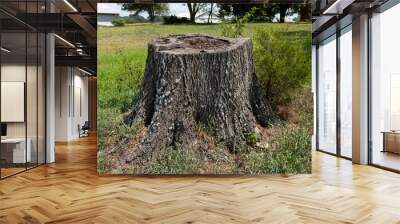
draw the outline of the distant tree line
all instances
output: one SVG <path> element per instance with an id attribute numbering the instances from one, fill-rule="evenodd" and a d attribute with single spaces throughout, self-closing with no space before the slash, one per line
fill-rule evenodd
<path id="1" fill-rule="evenodd" d="M 287 16 L 292 16 L 298 14 L 297 21 L 311 21 L 311 7 L 310 0 L 305 0 L 303 4 L 229 4 L 207 3 L 182 3 L 186 5 L 189 14 L 189 18 L 179 20 L 176 16 L 166 16 L 169 12 L 168 4 L 164 3 L 148 4 L 122 3 L 122 9 L 128 11 L 133 12 L 132 17 L 139 19 L 140 13 L 145 12 L 148 14 L 148 20 L 151 22 L 156 22 L 158 17 L 165 17 L 168 21 L 172 21 L 178 23 L 181 21 L 184 23 L 190 22 L 191 23 L 195 23 L 197 18 L 206 18 L 206 23 L 212 23 L 214 18 L 222 19 L 226 17 L 242 17 L 247 16 L 248 22 L 274 22 L 276 19 L 283 24 L 286 20 Z M 278 14 L 279 18 L 275 18 Z"/>
<path id="2" fill-rule="evenodd" d="M 299 18 L 297 19 L 300 21 L 311 21 L 311 6 L 308 1 L 304 4 L 256 4 L 219 4 L 219 16 L 233 16 L 242 17 L 249 14 L 249 22 L 271 22 L 275 19 L 276 15 L 279 15 L 279 22 L 284 23 L 287 16 L 298 14 Z"/>

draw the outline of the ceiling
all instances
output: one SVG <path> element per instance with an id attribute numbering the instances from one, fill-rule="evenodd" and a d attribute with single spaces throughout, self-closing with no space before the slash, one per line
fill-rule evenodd
<path id="1" fill-rule="evenodd" d="M 25 35 L 28 42 L 38 33 L 50 32 L 57 34 L 55 38 L 55 43 L 56 65 L 65 66 L 77 66 L 88 71 L 93 74 L 96 74 L 97 42 L 97 0 L 48 0 L 46 5 L 46 0 L 0 0 L 0 23 L 2 32 L 3 46 L 14 50 L 8 54 L 9 61 L 13 58 L 25 58 L 21 55 L 26 55 L 31 58 L 41 46 L 37 47 L 37 44 L 25 44 Z M 29 35 L 30 32 L 35 33 L 35 35 Z"/>
<path id="2" fill-rule="evenodd" d="M 240 4 L 294 4 L 303 3 L 306 1 L 304 0 L 233 0 L 215 0 L 211 2 L 214 2 L 219 3 Z M 159 3 L 188 3 L 188 1 L 188 0 L 97 0 L 97 2 L 106 3 L 136 3 L 140 4 L 146 3 L 144 4 Z M 199 2 L 206 2 L 203 0 L 189 0 L 189 3 L 190 2 L 194 3 Z"/>

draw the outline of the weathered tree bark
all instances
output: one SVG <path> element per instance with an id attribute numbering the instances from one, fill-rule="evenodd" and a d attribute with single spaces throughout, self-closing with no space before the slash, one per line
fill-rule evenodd
<path id="1" fill-rule="evenodd" d="M 140 94 L 136 99 L 131 111 L 124 121 L 129 124 L 142 120 L 145 124 L 146 131 L 140 142 L 132 149 L 127 150 L 123 156 L 126 163 L 136 164 L 145 162 L 157 157 L 164 150 L 178 144 L 188 150 L 195 149 L 201 142 L 198 138 L 197 124 L 201 123 L 211 128 L 215 139 L 232 151 L 245 142 L 247 135 L 254 132 L 257 123 L 263 126 L 267 126 L 273 117 L 271 109 L 259 84 L 254 70 L 252 54 L 252 41 L 247 38 L 238 38 L 234 39 L 196 34 L 188 35 L 173 35 L 156 39 L 149 44 L 145 73 Z"/>

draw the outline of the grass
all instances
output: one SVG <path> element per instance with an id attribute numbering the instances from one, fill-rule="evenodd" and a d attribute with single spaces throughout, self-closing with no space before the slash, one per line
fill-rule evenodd
<path id="1" fill-rule="evenodd" d="M 123 50 L 111 53 L 105 53 L 100 49 L 100 54 L 98 58 L 99 76 L 98 89 L 99 87 L 99 108 L 117 108 L 123 111 L 125 111 L 131 103 L 133 98 L 139 90 L 140 83 L 143 77 L 145 61 L 147 54 L 146 50 Z"/>
<path id="2" fill-rule="evenodd" d="M 151 174 L 195 174 L 199 173 L 200 163 L 196 158 L 196 156 L 191 155 L 189 152 L 183 149 L 178 145 L 168 149 L 156 160 L 151 162 L 144 167 L 144 173 Z"/>
<path id="3" fill-rule="evenodd" d="M 309 129 L 286 124 L 275 128 L 279 129 L 278 135 L 271 138 L 275 149 L 267 151 L 263 148 L 255 147 L 257 139 L 254 133 L 248 136 L 248 144 L 239 154 L 243 164 L 239 171 L 233 156 L 227 154 L 225 149 L 216 145 L 212 152 L 198 160 L 198 155 L 191 155 L 184 149 L 176 147 L 164 154 L 157 160 L 151 162 L 141 169 L 126 170 L 118 167 L 112 171 L 108 159 L 107 154 L 115 154 L 129 146 L 129 142 L 136 133 L 135 127 L 128 127 L 122 121 L 122 115 L 131 107 L 133 99 L 139 91 L 147 55 L 147 46 L 149 41 L 154 38 L 171 34 L 202 33 L 217 35 L 221 35 L 221 25 L 217 24 L 211 25 L 171 25 L 147 24 L 129 24 L 123 27 L 98 27 L 98 95 L 99 137 L 98 172 L 103 173 L 112 172 L 136 173 L 140 172 L 155 174 L 216 173 L 214 174 L 225 173 L 299 173 L 310 172 L 311 156 L 304 147 L 308 147 L 310 136 Z M 253 23 L 244 25 L 243 36 L 255 39 L 253 35 L 257 29 L 280 29 L 285 28 L 293 38 L 301 38 L 305 35 L 310 35 L 311 24 L 287 24 Z"/>
<path id="4" fill-rule="evenodd" d="M 274 137 L 271 141 L 273 145 L 272 150 L 260 147 L 243 147 L 239 154 L 242 166 L 239 172 L 246 174 L 288 174 L 307 173 L 311 173 L 311 147 L 310 126 L 304 125 L 304 122 L 303 125 L 295 126 L 288 124 L 280 125 L 274 129 L 279 129 L 279 134 Z"/>
<path id="5" fill-rule="evenodd" d="M 215 35 L 221 35 L 221 31 L 222 25 L 219 24 L 207 25 L 198 24 L 194 25 L 167 25 L 143 23 L 144 24 L 129 24 L 123 27 L 98 27 L 98 46 L 100 54 L 100 58 L 104 54 L 108 54 L 122 50 L 134 49 L 140 51 L 147 51 L 147 43 L 152 39 L 156 37 L 172 34 L 199 33 L 203 33 Z M 311 29 L 311 24 L 287 24 L 265 23 L 251 23 L 245 25 L 243 29 L 243 36 L 251 37 L 257 28 L 273 29 L 278 28 L 288 28 L 288 32 L 295 32 L 299 35 L 304 32 L 309 34 Z"/>

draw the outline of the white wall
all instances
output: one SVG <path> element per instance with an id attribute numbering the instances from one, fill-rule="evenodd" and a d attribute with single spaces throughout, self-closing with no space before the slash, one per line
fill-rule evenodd
<path id="1" fill-rule="evenodd" d="M 1 81 L 14 81 L 25 82 L 25 78 L 26 70 L 25 63 L 24 65 L 12 64 L 5 64 L 1 66 Z M 7 124 L 7 137 L 25 137 L 25 122 L 10 122 L 8 123 Z M 1 108 L 2 110 L 6 110 L 6 108 Z"/>
<path id="2" fill-rule="evenodd" d="M 69 105 L 68 101 L 70 100 L 68 95 L 70 82 L 69 69 L 68 67 L 56 67 L 55 70 L 55 128 L 55 141 L 67 141 L 68 139 L 69 127 L 68 123 L 69 111 L 68 112 Z"/>
<path id="3" fill-rule="evenodd" d="M 21 122 L 5 122 L 7 125 L 7 138 L 25 138 L 26 135 L 29 140 L 29 147 L 31 148 L 32 162 L 36 162 L 37 158 L 39 163 L 44 163 L 45 155 L 44 157 L 45 143 L 44 138 L 45 132 L 44 128 L 45 124 L 44 115 L 44 91 L 44 75 L 40 66 L 32 65 L 25 66 L 25 64 L 11 63 L 6 63 L 1 65 L 2 82 L 23 82 L 26 86 L 26 97 L 21 108 L 15 109 L 17 108 L 3 107 L 1 108 L 2 112 L 11 113 L 18 113 L 12 110 L 21 110 L 17 112 L 19 113 L 26 114 L 26 121 L 24 117 Z M 2 88 L 3 93 L 2 98 L 7 98 L 7 93 L 4 93 Z M 20 94 L 25 94 L 24 90 L 20 90 Z M 26 101 L 26 107 L 24 106 Z"/>
<path id="4" fill-rule="evenodd" d="M 30 66 L 26 67 L 25 65 L 13 64 L 3 64 L 1 67 L 1 75 L 2 73 L 1 82 L 22 82 L 26 83 L 25 78 L 27 70 L 30 75 L 33 71 L 36 75 L 36 67 Z M 7 122 L 7 133 L 8 137 L 25 137 L 25 130 L 26 122 Z M 27 94 L 28 98 L 28 104 L 34 100 L 32 98 L 36 99 L 36 89 L 27 88 L 28 92 Z M 36 113 L 27 113 L 28 123 L 34 120 L 36 125 Z M 33 127 L 33 124 L 29 124 L 27 128 Z M 30 80 L 30 84 L 36 85 L 36 80 L 33 84 Z M 30 106 L 34 106 L 36 109 L 36 100 L 35 104 Z M 7 108 L 2 108 L 2 110 L 7 110 Z"/>
<path id="5" fill-rule="evenodd" d="M 74 81 L 73 86 L 74 84 L 74 93 L 72 93 L 76 95 L 73 96 L 75 101 L 74 103 L 74 107 L 75 113 L 73 113 L 72 126 L 72 130 L 71 135 L 75 138 L 79 137 L 78 126 L 79 125 L 83 125 L 85 121 L 88 121 L 88 78 L 83 76 L 82 77 L 80 71 L 78 75 L 76 75 L 76 73 L 77 69 L 76 71 L 75 69 Z"/>
<path id="6" fill-rule="evenodd" d="M 55 141 L 68 141 L 79 138 L 78 125 L 83 125 L 85 121 L 88 121 L 88 78 L 81 72 L 78 69 L 70 67 L 56 67 L 56 72 L 55 111 L 56 128 L 55 135 Z"/>
<path id="7" fill-rule="evenodd" d="M 25 82 L 25 77 L 26 71 L 25 63 L 24 65 L 12 64 L 4 64 L 1 66 L 2 72 L 2 80 L 0 81 L 20 81 Z"/>
<path id="8" fill-rule="evenodd" d="M 86 76 L 81 76 L 85 74 L 79 72 L 79 75 L 75 75 L 75 86 L 81 89 L 81 113 L 78 112 L 80 111 L 76 111 L 75 116 L 75 123 L 72 125 L 76 128 L 74 128 L 75 131 L 74 136 L 79 137 L 78 128 L 77 130 L 78 123 L 82 126 L 85 122 L 89 120 L 89 113 L 88 109 L 89 105 L 88 98 L 89 100 L 88 94 L 89 96 L 88 89 L 88 77 Z"/>

